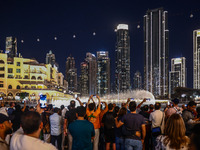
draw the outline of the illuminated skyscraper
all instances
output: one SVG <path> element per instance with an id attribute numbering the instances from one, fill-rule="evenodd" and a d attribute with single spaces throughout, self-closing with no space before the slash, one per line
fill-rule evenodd
<path id="1" fill-rule="evenodd" d="M 68 90 L 71 91 L 77 91 L 77 69 L 75 67 L 75 61 L 74 57 L 70 56 L 67 58 L 66 65 L 66 80 L 68 83 Z"/>
<path id="2" fill-rule="evenodd" d="M 196 89 L 200 89 L 200 64 L 199 66 L 200 62 L 200 29 L 196 30 L 194 30 L 193 33 L 193 88 Z"/>
<path id="3" fill-rule="evenodd" d="M 88 66 L 88 78 L 89 82 L 88 80 L 89 84 L 89 95 L 94 94 L 98 93 L 97 92 L 97 63 L 96 56 L 94 54 L 90 53 L 86 53 L 86 56 L 85 61 L 87 62 Z"/>
<path id="4" fill-rule="evenodd" d="M 79 86 L 81 87 L 79 87 L 81 95 L 82 96 L 88 96 L 89 94 L 89 85 L 88 70 L 88 63 L 86 62 L 82 62 L 81 65 L 81 70 L 80 74 L 81 72 Z"/>
<path id="5" fill-rule="evenodd" d="M 110 92 L 110 62 L 109 53 L 106 51 L 98 51 L 97 54 L 97 94 L 102 95 L 100 96 L 107 94 L 111 93 Z"/>
<path id="6" fill-rule="evenodd" d="M 8 57 L 13 58 L 13 57 L 17 57 L 17 38 L 11 37 L 6 37 L 6 49 L 5 53 L 9 54 L 8 55 Z"/>
<path id="7" fill-rule="evenodd" d="M 46 54 L 46 64 L 51 64 L 53 68 L 53 66 L 57 63 L 54 61 L 56 61 L 55 57 L 55 53 L 54 55 L 50 49 L 49 53 Z"/>
<path id="8" fill-rule="evenodd" d="M 163 96 L 167 97 L 168 95 L 168 73 L 169 75 L 168 60 L 169 47 L 168 40 L 169 35 L 168 24 L 168 12 L 163 10 L 163 8 L 157 8 L 159 9 L 149 10 L 147 11 L 145 16 L 144 17 L 144 53 L 145 57 L 144 66 L 144 89 L 149 91 L 153 93 L 156 96 Z"/>
<path id="9" fill-rule="evenodd" d="M 171 98 L 171 94 L 175 93 L 174 92 L 174 88 L 177 87 L 186 87 L 187 80 L 186 79 L 186 74 L 187 74 L 186 72 L 185 57 L 180 57 L 182 58 L 172 58 L 171 61 L 171 70 L 169 76 L 169 94 Z"/>
<path id="10" fill-rule="evenodd" d="M 130 89 L 130 38 L 127 24 L 119 24 L 117 27 L 116 31 L 117 37 L 115 55 L 115 91 L 118 92 L 124 92 Z"/>
<path id="11" fill-rule="evenodd" d="M 133 83 L 133 89 L 136 90 L 142 89 L 142 77 L 140 72 L 138 71 L 134 74 Z"/>

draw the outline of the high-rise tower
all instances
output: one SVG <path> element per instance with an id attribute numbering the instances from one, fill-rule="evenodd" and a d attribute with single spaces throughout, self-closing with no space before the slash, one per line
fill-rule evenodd
<path id="1" fill-rule="evenodd" d="M 186 70 L 185 57 L 180 57 L 182 58 L 172 58 L 171 61 L 171 70 L 169 76 L 169 94 L 170 98 L 172 93 L 173 95 L 174 91 L 174 88 L 177 87 L 186 87 L 187 80 L 186 79 Z"/>
<path id="2" fill-rule="evenodd" d="M 56 61 L 55 57 L 55 53 L 54 55 L 50 49 L 49 53 L 46 54 L 46 64 L 51 64 L 53 66 L 57 63 L 54 61 Z"/>
<path id="3" fill-rule="evenodd" d="M 134 74 L 133 83 L 133 89 L 136 90 L 142 89 L 142 77 L 140 72 L 138 71 Z"/>
<path id="4" fill-rule="evenodd" d="M 130 89 L 130 39 L 129 35 L 128 26 L 127 24 L 119 24 L 117 27 L 116 31 L 117 37 L 115 55 L 115 91 L 118 92 L 124 92 Z"/>
<path id="5" fill-rule="evenodd" d="M 70 56 L 67 58 L 66 65 L 66 80 L 68 83 L 68 90 L 73 91 L 77 91 L 77 69 L 75 67 L 75 61 L 74 57 Z"/>
<path id="6" fill-rule="evenodd" d="M 194 30 L 193 33 L 193 88 L 196 89 L 200 89 L 200 64 L 199 66 L 200 62 L 200 29 L 196 30 Z"/>
<path id="7" fill-rule="evenodd" d="M 11 37 L 6 37 L 6 49 L 5 53 L 9 54 L 8 55 L 8 57 L 13 58 L 13 57 L 17 57 L 17 38 Z"/>
<path id="8" fill-rule="evenodd" d="M 162 96 L 168 97 L 168 73 L 169 75 L 168 60 L 169 46 L 168 42 L 169 38 L 168 21 L 168 12 L 163 10 L 163 8 L 157 8 L 159 9 L 149 10 L 147 11 L 145 16 L 144 17 L 144 57 L 145 55 L 144 62 L 144 89 L 149 91 L 153 93 L 156 97 L 158 96 Z"/>
<path id="9" fill-rule="evenodd" d="M 106 51 L 98 51 L 97 54 L 97 94 L 102 95 L 100 96 L 107 94 L 111 93 L 110 92 L 110 62 L 109 53 Z"/>

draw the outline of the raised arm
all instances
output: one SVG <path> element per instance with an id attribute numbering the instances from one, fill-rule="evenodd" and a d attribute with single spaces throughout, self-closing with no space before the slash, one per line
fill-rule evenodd
<path id="1" fill-rule="evenodd" d="M 101 101 L 99 96 L 97 94 L 96 98 L 97 97 L 99 104 L 98 103 L 98 108 L 96 109 L 100 109 L 101 107 Z"/>
<path id="2" fill-rule="evenodd" d="M 26 101 L 24 101 L 24 107 L 22 108 L 22 112 L 24 112 L 26 108 Z"/>
<path id="3" fill-rule="evenodd" d="M 130 101 L 130 98 L 128 98 L 126 103 L 125 104 L 124 106 L 126 109 Z"/>
<path id="4" fill-rule="evenodd" d="M 80 100 L 78 96 L 76 99 L 79 103 L 81 107 L 82 105 L 83 107 L 83 104 Z"/>
<path id="5" fill-rule="evenodd" d="M 140 108 L 143 103 L 146 102 L 146 98 L 144 98 L 142 102 L 136 107 L 139 108 Z"/>

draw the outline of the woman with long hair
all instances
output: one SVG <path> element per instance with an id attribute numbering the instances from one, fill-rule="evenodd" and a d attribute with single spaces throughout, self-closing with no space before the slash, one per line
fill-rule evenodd
<path id="1" fill-rule="evenodd" d="M 180 115 L 175 113 L 176 114 L 171 115 L 168 119 L 165 126 L 165 135 L 162 135 L 157 138 L 157 143 L 158 143 L 155 149 L 158 150 L 188 150 L 188 146 L 190 141 L 188 137 L 185 134 L 186 130 L 184 122 L 181 116 Z"/>

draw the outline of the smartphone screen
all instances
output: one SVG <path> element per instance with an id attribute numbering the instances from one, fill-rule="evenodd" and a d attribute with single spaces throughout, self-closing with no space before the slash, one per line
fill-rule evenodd
<path id="1" fill-rule="evenodd" d="M 40 100 L 41 108 L 45 108 L 47 106 L 45 104 L 47 103 L 46 96 L 47 95 L 40 95 Z"/>

